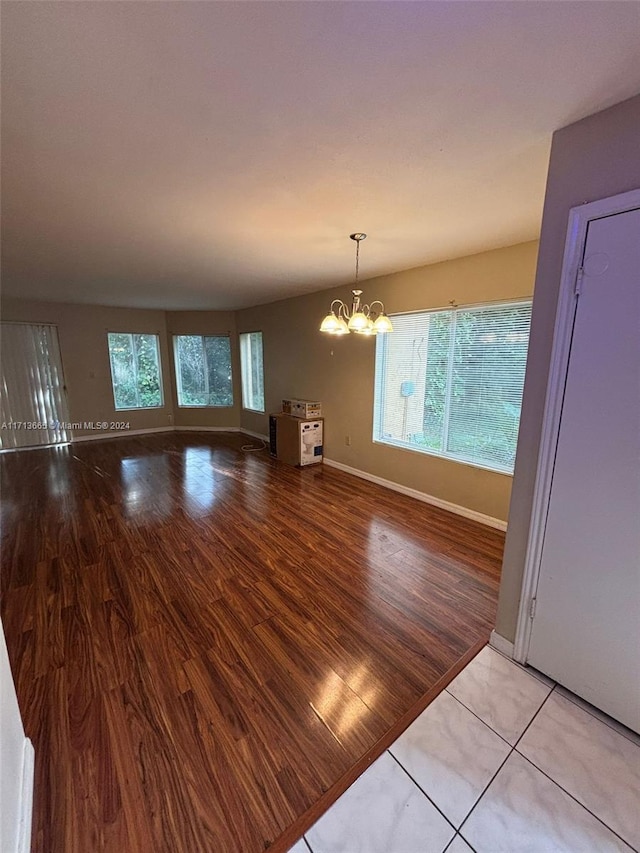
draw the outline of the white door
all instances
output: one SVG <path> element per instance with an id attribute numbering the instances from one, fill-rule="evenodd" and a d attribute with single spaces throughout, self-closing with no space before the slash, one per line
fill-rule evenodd
<path id="1" fill-rule="evenodd" d="M 594 220 L 589 224 L 559 432 L 528 659 L 529 663 L 636 731 L 640 731 L 640 209 Z"/>

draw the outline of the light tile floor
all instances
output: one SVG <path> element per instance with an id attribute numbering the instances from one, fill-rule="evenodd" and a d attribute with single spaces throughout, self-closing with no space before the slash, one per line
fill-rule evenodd
<path id="1" fill-rule="evenodd" d="M 487 646 L 376 761 L 362 775 L 291 849 L 290 853 L 444 853 L 602 853 L 640 849 L 640 738 L 534 671 L 521 667 Z"/>

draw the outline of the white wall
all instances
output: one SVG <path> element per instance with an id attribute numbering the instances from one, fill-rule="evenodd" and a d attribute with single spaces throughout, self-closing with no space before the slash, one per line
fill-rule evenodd
<path id="1" fill-rule="evenodd" d="M 30 845 L 31 813 L 33 790 L 33 748 L 30 741 L 25 737 L 10 667 L 4 634 L 0 624 L 0 853 L 27 853 Z"/>
<path id="2" fill-rule="evenodd" d="M 542 429 L 542 423 L 569 210 L 575 206 L 640 188 L 640 95 L 555 132 L 553 137 L 543 216 L 533 304 L 530 341 L 517 451 L 499 598 L 496 628 L 498 634 L 512 643 L 515 637 Z"/>

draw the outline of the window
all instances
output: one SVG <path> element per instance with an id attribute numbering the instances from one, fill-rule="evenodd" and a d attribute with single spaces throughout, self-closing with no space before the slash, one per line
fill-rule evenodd
<path id="1" fill-rule="evenodd" d="M 377 337 L 374 404 L 374 440 L 510 473 L 514 464 L 529 335 L 531 303 L 527 301 L 397 315 L 393 317 L 394 333 Z"/>
<path id="2" fill-rule="evenodd" d="M 265 412 L 262 332 L 253 332 L 240 334 L 240 346 L 243 408 L 260 412 Z"/>
<path id="3" fill-rule="evenodd" d="M 108 340 L 114 398 L 116 410 L 161 407 L 163 403 L 163 398 L 160 366 L 158 336 L 153 334 L 108 333 Z"/>
<path id="4" fill-rule="evenodd" d="M 181 335 L 174 337 L 174 350 L 178 405 L 186 407 L 229 407 L 233 405 L 232 377 L 230 339 L 228 335 Z"/>

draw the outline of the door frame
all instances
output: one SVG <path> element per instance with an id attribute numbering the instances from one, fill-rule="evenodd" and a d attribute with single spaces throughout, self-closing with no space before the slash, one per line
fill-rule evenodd
<path id="1" fill-rule="evenodd" d="M 538 457 L 521 593 L 512 658 L 523 664 L 527 662 L 532 630 L 535 601 L 537 591 L 551 490 L 573 331 L 589 223 L 594 220 L 640 208 L 640 188 L 631 191 L 571 208 L 569 214 L 550 364 L 545 400 L 541 438 Z"/>

